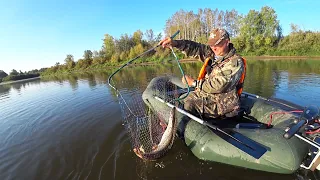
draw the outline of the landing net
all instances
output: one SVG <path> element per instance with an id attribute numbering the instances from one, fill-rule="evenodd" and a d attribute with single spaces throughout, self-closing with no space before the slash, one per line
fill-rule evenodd
<path id="1" fill-rule="evenodd" d="M 174 110 L 170 110 L 170 112 L 159 111 L 146 105 L 142 98 L 142 94 L 143 90 L 138 87 L 129 90 L 119 89 L 114 86 L 116 85 L 111 85 L 109 81 L 109 84 L 115 91 L 119 101 L 123 123 L 131 142 L 132 148 L 136 155 L 142 159 L 151 160 L 157 159 L 161 157 L 172 147 L 176 132 L 177 126 L 174 115 Z M 177 105 L 177 100 L 181 100 L 180 96 L 177 92 L 177 86 L 169 81 L 169 78 L 163 78 L 163 80 L 159 81 L 154 85 L 156 90 L 153 95 L 159 97 L 167 102 Z M 181 71 L 183 73 L 181 67 L 173 50 L 171 49 L 172 52 L 176 58 Z M 110 80 L 115 73 L 110 76 L 109 80 Z M 169 113 L 172 118 L 169 118 Z M 170 124 L 170 120 L 172 120 Z"/>

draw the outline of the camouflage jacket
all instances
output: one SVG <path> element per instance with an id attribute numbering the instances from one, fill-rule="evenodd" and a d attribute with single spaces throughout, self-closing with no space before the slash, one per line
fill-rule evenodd
<path id="1" fill-rule="evenodd" d="M 241 57 L 236 54 L 236 50 L 231 42 L 229 45 L 230 51 L 224 56 L 218 59 L 215 59 L 214 53 L 208 45 L 198 43 L 193 41 L 185 40 L 176 40 L 177 44 L 175 47 L 182 51 L 186 55 L 191 57 L 198 58 L 203 62 L 208 57 L 212 59 L 213 63 L 207 69 L 207 73 L 204 79 L 198 82 L 198 89 L 196 97 L 203 97 L 211 99 L 216 105 L 217 110 L 211 110 L 216 112 L 218 115 L 222 115 L 238 109 L 240 104 L 238 95 L 237 94 L 237 86 L 244 70 L 244 65 Z"/>

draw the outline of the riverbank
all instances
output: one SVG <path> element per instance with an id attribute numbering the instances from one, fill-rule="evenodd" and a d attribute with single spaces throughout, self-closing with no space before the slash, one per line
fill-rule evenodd
<path id="1" fill-rule="evenodd" d="M 247 60 L 320 60 L 320 56 L 286 56 L 241 56 Z M 181 59 L 178 61 L 182 63 L 189 62 L 194 62 L 198 61 L 198 59 L 186 58 L 185 59 Z M 134 65 L 148 65 L 155 64 L 155 62 L 146 62 L 144 63 L 138 63 Z"/>
<path id="2" fill-rule="evenodd" d="M 247 60 L 259 60 L 263 61 L 276 60 L 320 60 L 320 56 L 271 56 L 242 56 Z M 51 74 L 47 75 L 41 75 L 42 77 L 62 75 L 70 74 L 75 73 L 81 73 L 105 70 L 107 69 L 118 68 L 128 61 L 126 61 L 118 65 L 106 66 L 107 65 L 100 66 L 90 67 L 86 69 L 79 69 L 71 71 L 65 72 L 58 72 Z M 172 61 L 176 61 L 173 58 L 172 60 L 168 60 L 160 62 L 161 61 L 136 62 L 138 63 L 134 62 L 128 66 L 147 66 L 151 65 L 167 63 Z M 197 62 L 198 60 L 199 59 L 190 58 L 186 58 L 184 59 L 180 59 L 179 62 L 182 63 Z"/>
<path id="3" fill-rule="evenodd" d="M 25 79 L 13 81 L 9 81 L 0 83 L 0 85 L 13 84 L 14 83 L 21 82 L 30 81 L 38 79 L 40 79 L 40 75 L 39 77 L 37 77 Z"/>
<path id="4" fill-rule="evenodd" d="M 241 56 L 246 59 L 263 60 L 320 60 L 320 56 Z M 199 59 L 182 59 L 179 61 L 196 61 Z"/>
<path id="5" fill-rule="evenodd" d="M 243 57 L 248 59 L 263 60 L 289 60 L 287 59 L 294 60 L 300 60 L 298 59 L 305 60 L 320 60 L 320 56 L 243 56 Z"/>

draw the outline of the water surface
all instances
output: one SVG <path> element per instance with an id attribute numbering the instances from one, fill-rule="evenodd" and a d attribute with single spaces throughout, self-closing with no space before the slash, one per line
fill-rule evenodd
<path id="1" fill-rule="evenodd" d="M 72 75 L 0 85 L 0 179 L 22 179 L 142 179 L 161 179 L 174 178 L 193 179 L 197 178 L 210 179 L 296 179 L 302 176 L 300 172 L 290 175 L 275 174 L 235 167 L 217 163 L 198 160 L 184 144 L 182 140 L 176 140 L 172 150 L 163 158 L 154 162 L 144 162 L 137 158 L 131 149 L 130 142 L 123 127 L 120 107 L 114 91 L 106 83 L 108 77 L 114 70 L 107 71 Z M 320 106 L 320 61 L 312 60 L 284 60 L 262 61 L 248 60 L 247 76 L 244 91 L 266 97 L 274 97 L 284 99 L 303 106 L 312 105 Z M 165 74 L 181 75 L 175 63 L 163 65 L 127 67 L 114 76 L 113 81 L 125 96 L 129 97 L 135 94 L 137 90 L 143 91 L 153 77 Z M 186 74 L 196 76 L 201 67 L 201 63 L 188 63 L 183 65 Z M 315 177 L 309 174 L 310 179 Z"/>

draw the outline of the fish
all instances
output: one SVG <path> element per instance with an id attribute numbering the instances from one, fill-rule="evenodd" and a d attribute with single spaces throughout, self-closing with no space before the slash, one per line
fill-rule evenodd
<path id="1" fill-rule="evenodd" d="M 152 147 L 152 148 L 151 152 L 145 152 L 145 151 L 142 145 L 138 148 L 134 148 L 133 150 L 136 155 L 142 159 L 147 160 L 155 160 L 160 158 L 166 154 L 171 148 L 175 139 L 175 136 L 178 124 L 177 122 L 176 115 L 176 109 L 174 106 L 171 110 L 169 119 L 168 124 L 161 138 L 160 143 Z"/>

